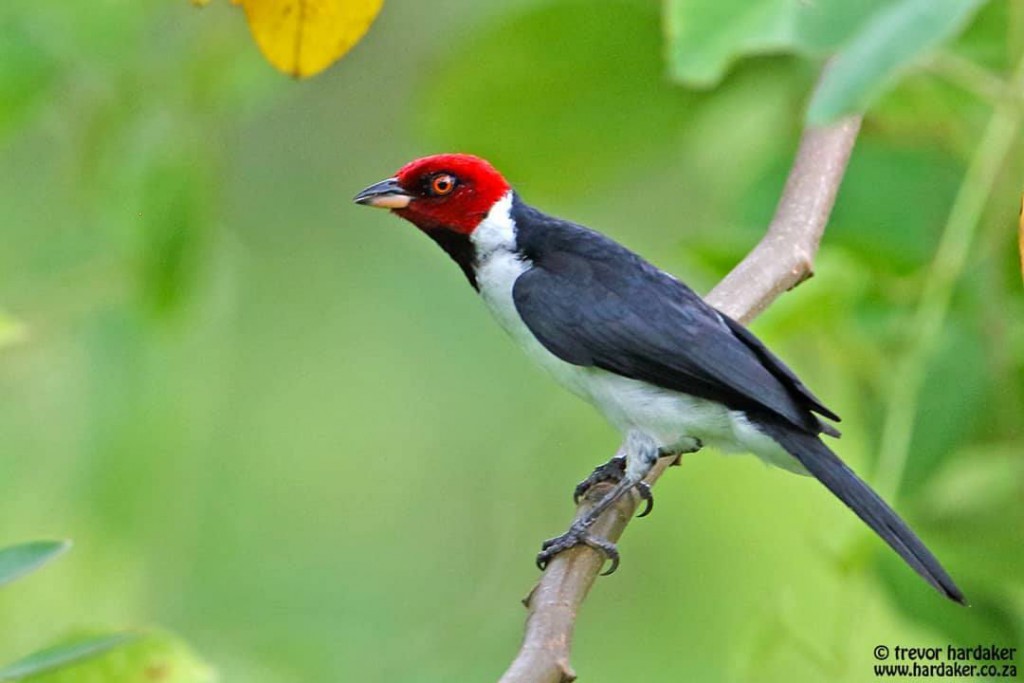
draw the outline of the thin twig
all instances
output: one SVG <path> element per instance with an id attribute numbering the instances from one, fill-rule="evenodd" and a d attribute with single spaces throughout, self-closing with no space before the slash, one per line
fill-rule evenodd
<path id="1" fill-rule="evenodd" d="M 848 117 L 832 125 L 807 128 L 804 133 L 774 218 L 764 238 L 748 255 L 707 297 L 708 301 L 731 316 L 745 322 L 753 318 L 783 292 L 794 287 L 812 274 L 813 262 L 860 126 L 860 117 Z M 517 656 L 499 683 L 565 683 L 576 679 L 569 662 L 572 636 L 577 614 L 604 562 L 602 555 L 586 547 L 578 547 L 562 553 L 552 560 L 536 585 L 524 602 L 528 610 L 524 639 Z M 634 496 L 626 496 L 595 523 L 591 532 L 610 541 L 617 541 L 635 513 L 638 502 Z M 606 485 L 593 486 L 577 509 L 576 518 L 583 516 L 607 490 Z M 664 457 L 646 478 L 652 486 L 670 464 Z"/>

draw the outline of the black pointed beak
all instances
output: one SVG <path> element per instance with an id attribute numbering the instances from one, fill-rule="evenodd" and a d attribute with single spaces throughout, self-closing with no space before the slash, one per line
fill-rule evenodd
<path id="1" fill-rule="evenodd" d="M 389 178 L 368 187 L 356 195 L 353 200 L 357 204 L 382 208 L 393 209 L 406 208 L 414 197 L 403 189 L 395 178 Z"/>

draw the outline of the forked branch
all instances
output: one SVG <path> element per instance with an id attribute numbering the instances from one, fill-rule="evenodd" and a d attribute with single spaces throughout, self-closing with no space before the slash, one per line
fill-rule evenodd
<path id="1" fill-rule="evenodd" d="M 707 300 L 720 310 L 741 321 L 749 322 L 776 298 L 812 275 L 814 260 L 861 124 L 860 116 L 851 116 L 826 127 L 806 127 L 773 219 L 763 239 L 707 296 Z M 569 662 L 572 636 L 577 614 L 604 562 L 602 554 L 581 545 L 554 557 L 525 601 L 528 613 L 522 647 L 499 683 L 565 683 L 576 679 Z M 592 526 L 593 534 L 616 542 L 637 510 L 636 496 L 625 496 Z M 608 490 L 607 485 L 593 486 L 576 510 L 576 518 L 582 517 Z M 670 464 L 664 457 L 646 478 L 652 486 Z"/>

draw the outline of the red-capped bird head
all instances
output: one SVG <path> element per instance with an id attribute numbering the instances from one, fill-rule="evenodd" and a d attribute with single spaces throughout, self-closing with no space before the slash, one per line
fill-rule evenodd
<path id="1" fill-rule="evenodd" d="M 483 159 L 468 154 L 442 154 L 418 159 L 405 165 L 392 177 L 367 187 L 353 199 L 358 204 L 388 209 L 425 231 L 447 230 L 469 236 L 491 209 L 511 188 L 499 172 Z"/>

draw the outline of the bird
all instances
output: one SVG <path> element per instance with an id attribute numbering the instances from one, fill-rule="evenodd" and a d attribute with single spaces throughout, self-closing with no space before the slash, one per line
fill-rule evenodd
<path id="1" fill-rule="evenodd" d="M 950 600 L 966 605 L 965 597 L 941 564 L 896 512 L 827 446 L 821 436 L 838 437 L 838 415 L 824 405 L 791 370 L 746 327 L 710 305 L 684 283 L 602 233 L 549 215 L 527 204 L 487 160 L 468 154 L 438 154 L 413 160 L 387 178 L 364 189 L 353 198 L 356 204 L 386 209 L 414 225 L 452 258 L 502 328 L 527 355 L 564 387 L 592 404 L 624 437 L 619 453 L 581 482 L 573 492 L 577 499 L 600 481 L 614 484 L 589 512 L 577 518 L 565 533 L 544 542 L 536 561 L 542 571 L 555 555 L 579 544 L 604 552 L 613 572 L 620 562 L 616 546 L 589 531 L 600 514 L 632 490 L 647 502 L 646 515 L 653 502 L 644 478 L 661 456 L 677 458 L 707 445 L 725 452 L 751 452 L 769 464 L 814 477 L 847 506 L 929 584 Z"/>

